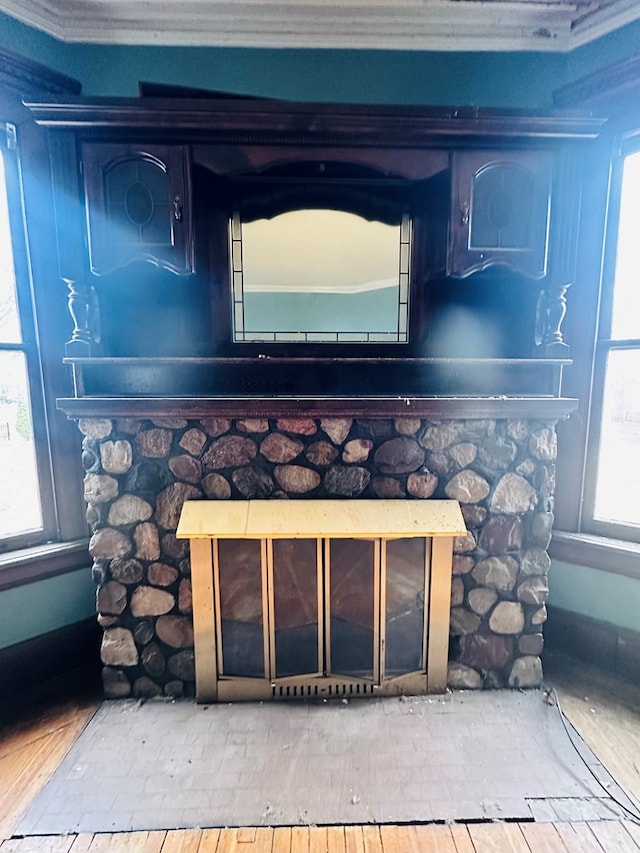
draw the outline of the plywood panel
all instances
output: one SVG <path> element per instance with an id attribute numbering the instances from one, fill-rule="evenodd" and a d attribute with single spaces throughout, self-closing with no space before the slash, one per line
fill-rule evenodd
<path id="1" fill-rule="evenodd" d="M 311 538 L 319 536 L 335 538 L 364 537 L 451 536 L 463 534 L 466 530 L 458 503 L 454 501 L 326 500 L 252 501 L 188 501 L 184 504 L 176 536 L 180 538 Z"/>

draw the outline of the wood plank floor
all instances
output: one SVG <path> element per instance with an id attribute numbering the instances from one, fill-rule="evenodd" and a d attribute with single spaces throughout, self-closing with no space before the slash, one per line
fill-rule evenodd
<path id="1" fill-rule="evenodd" d="M 0 722 L 0 853 L 101 853 L 112 850 L 127 853 L 423 853 L 593 853 L 623 853 L 640 851 L 640 826 L 631 820 L 582 823 L 487 823 L 413 826 L 251 827 L 236 829 L 182 830 L 19 838 L 12 836 L 19 819 L 89 721 L 99 704 L 94 697 L 80 695 L 62 699 L 54 696 L 32 706 L 29 711 Z M 595 670 L 560 658 L 547 666 L 547 679 L 556 688 L 567 717 L 633 800 L 640 802 L 640 687 L 622 684 Z"/>

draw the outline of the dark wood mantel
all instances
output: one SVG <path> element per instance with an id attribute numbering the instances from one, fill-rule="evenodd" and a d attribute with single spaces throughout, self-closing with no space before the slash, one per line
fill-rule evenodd
<path id="1" fill-rule="evenodd" d="M 497 418 L 554 420 L 566 417 L 577 408 L 578 401 L 572 398 L 534 397 L 422 397 L 324 398 L 286 397 L 265 397 L 87 397 L 58 399 L 58 408 L 71 418 L 95 417 L 100 418 L 121 417 L 138 418 L 179 417 L 196 419 L 216 417 L 245 418 L 336 417 L 377 418 L 419 417 L 429 419 L 474 419 Z"/>

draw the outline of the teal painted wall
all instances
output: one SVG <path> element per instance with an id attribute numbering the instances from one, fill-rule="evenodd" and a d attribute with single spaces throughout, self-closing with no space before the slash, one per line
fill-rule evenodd
<path id="1" fill-rule="evenodd" d="M 0 649 L 19 643 L 31 638 L 82 620 L 95 616 L 95 587 L 91 575 L 91 570 L 87 568 L 34 583 L 5 590 L 0 593 Z"/>
<path id="2" fill-rule="evenodd" d="M 614 574 L 586 567 L 553 560 L 549 575 L 550 590 L 549 604 L 560 608 L 614 624 L 620 627 L 640 632 L 640 581 L 623 575 Z"/>

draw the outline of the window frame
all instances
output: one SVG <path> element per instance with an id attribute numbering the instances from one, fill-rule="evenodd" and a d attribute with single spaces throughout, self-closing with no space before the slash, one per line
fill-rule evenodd
<path id="1" fill-rule="evenodd" d="M 58 528 L 57 513 L 49 450 L 49 437 L 39 349 L 32 299 L 32 284 L 25 228 L 22 181 L 18 135 L 14 123 L 5 120 L 0 108 L 0 117 L 6 128 L 2 136 L 2 158 L 4 163 L 5 185 L 12 252 L 17 310 L 21 333 L 21 342 L 15 343 L 0 342 L 0 352 L 19 352 L 24 354 L 28 387 L 42 525 L 39 529 L 16 533 L 0 539 L 0 553 L 37 545 L 57 538 Z"/>
<path id="2" fill-rule="evenodd" d="M 32 416 L 42 503 L 43 525 L 41 530 L 4 538 L 0 543 L 0 591 L 91 565 L 88 553 L 88 528 L 84 517 L 83 480 L 80 449 L 81 437 L 76 425 L 56 408 L 56 398 L 69 395 L 73 380 L 63 360 L 68 321 L 65 286 L 59 279 L 49 147 L 46 132 L 37 126 L 23 102 L 26 94 L 80 94 L 80 84 L 75 80 L 19 55 L 0 48 L 0 143 L 4 150 L 18 305 L 22 326 L 22 343 L 10 348 L 26 351 L 31 395 Z M 2 138 L 2 131 L 8 127 L 18 146 L 7 151 Z"/>
<path id="3" fill-rule="evenodd" d="M 640 539 L 617 539 L 615 529 L 601 526 L 595 534 L 588 515 L 588 485 L 591 475 L 595 435 L 598 400 L 596 352 L 600 314 L 603 309 L 605 280 L 608 273 L 605 241 L 615 216 L 615 166 L 622 141 L 640 133 L 640 118 L 637 107 L 640 97 L 640 56 L 634 56 L 595 71 L 555 90 L 552 97 L 557 108 L 589 109 L 609 118 L 598 139 L 585 154 L 579 166 L 582 177 L 582 197 L 578 248 L 573 286 L 568 291 L 565 334 L 573 364 L 564 370 L 562 390 L 564 396 L 578 399 L 578 409 L 571 417 L 557 424 L 559 447 L 554 514 L 554 527 L 549 553 L 552 558 L 577 566 L 585 566 L 616 574 L 621 574 L 640 580 Z"/>
<path id="4" fill-rule="evenodd" d="M 620 136 L 614 145 L 614 154 L 611 166 L 600 292 L 600 309 L 594 351 L 590 404 L 589 428 L 587 433 L 581 528 L 582 532 L 614 539 L 640 543 L 640 525 L 636 525 L 604 520 L 596 517 L 597 477 L 602 429 L 602 415 L 606 383 L 607 362 L 609 353 L 619 350 L 640 349 L 640 339 L 615 339 L 611 337 L 618 239 L 624 165 L 626 157 L 640 151 L 640 127 Z"/>

